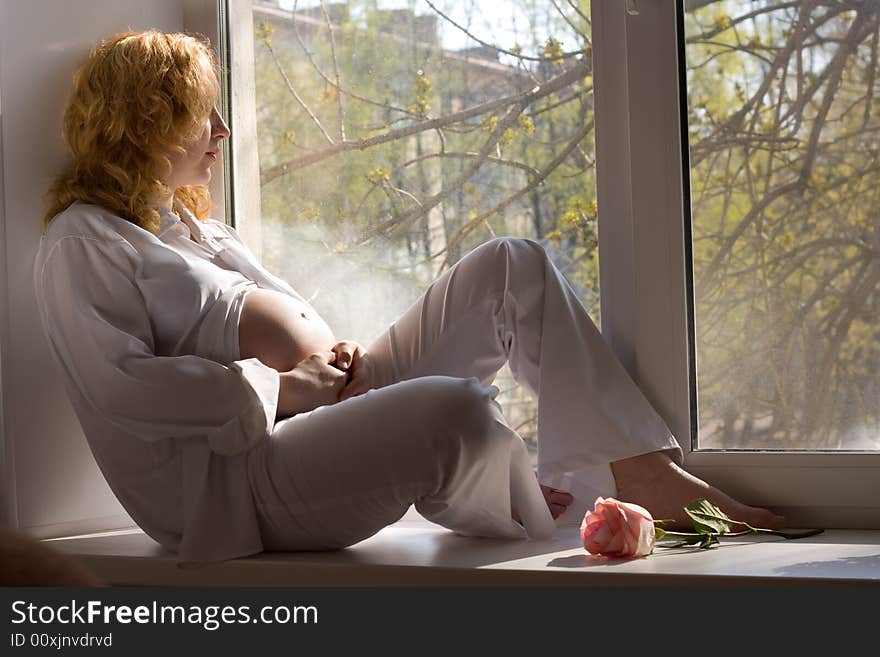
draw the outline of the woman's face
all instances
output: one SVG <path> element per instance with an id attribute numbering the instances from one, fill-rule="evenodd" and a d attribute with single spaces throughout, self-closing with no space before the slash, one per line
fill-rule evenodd
<path id="1" fill-rule="evenodd" d="M 204 122 L 199 136 L 194 141 L 183 145 L 187 152 L 182 155 L 174 154 L 170 157 L 172 168 L 167 184 L 173 190 L 180 186 L 191 185 L 205 185 L 211 180 L 211 167 L 217 160 L 221 141 L 231 135 L 229 130 L 216 108 L 214 108 Z"/>

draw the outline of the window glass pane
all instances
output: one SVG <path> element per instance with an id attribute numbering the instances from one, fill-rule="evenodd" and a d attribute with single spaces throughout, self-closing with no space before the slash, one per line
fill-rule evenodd
<path id="1" fill-rule="evenodd" d="M 290 1 L 253 3 L 256 93 L 262 205 L 263 258 L 265 266 L 291 283 L 329 323 L 338 339 L 354 339 L 367 346 L 441 274 L 472 248 L 496 236 L 522 236 L 541 241 L 577 291 L 595 322 L 599 321 L 598 277 L 589 0 L 553 0 L 397 2 L 378 0 L 322 3 Z M 510 423 L 535 450 L 536 405 L 526 390 L 516 385 L 506 366 L 495 381 L 503 393 L 498 397 Z M 529 97 L 524 94 L 538 85 L 550 85 Z"/>
<path id="2" fill-rule="evenodd" d="M 700 448 L 791 450 L 877 450 L 880 403 L 880 293 L 880 218 L 878 84 L 878 3 L 763 0 L 685 1 L 685 43 L 689 133 Z"/>

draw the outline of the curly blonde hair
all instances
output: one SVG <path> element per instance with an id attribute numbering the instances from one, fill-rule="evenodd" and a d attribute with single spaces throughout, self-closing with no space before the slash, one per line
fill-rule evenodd
<path id="1" fill-rule="evenodd" d="M 207 40 L 187 34 L 148 31 L 119 33 L 105 39 L 94 48 L 75 74 L 72 93 L 63 118 L 63 136 L 72 156 L 72 165 L 53 185 L 48 194 L 48 209 L 43 220 L 44 226 L 75 201 L 99 205 L 151 232 L 156 232 L 160 217 L 154 206 L 158 200 L 173 194 L 175 202 L 184 205 L 199 219 L 206 218 L 211 208 L 209 192 L 205 186 L 186 186 L 171 190 L 163 181 L 168 179 L 171 170 L 170 153 L 185 154 L 183 145 L 196 138 L 219 97 L 220 90 L 217 60 Z"/>

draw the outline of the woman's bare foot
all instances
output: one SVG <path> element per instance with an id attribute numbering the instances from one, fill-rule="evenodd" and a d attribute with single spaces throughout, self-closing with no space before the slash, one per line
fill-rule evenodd
<path id="1" fill-rule="evenodd" d="M 665 452 L 653 452 L 610 463 L 618 490 L 617 499 L 637 504 L 647 509 L 655 519 L 674 519 L 674 523 L 661 526 L 665 529 L 678 530 L 692 530 L 693 526 L 683 508 L 694 499 L 705 499 L 714 503 L 732 519 L 745 522 L 754 527 L 777 529 L 784 525 L 784 518 L 766 509 L 746 505 L 732 498 L 720 490 L 687 472 L 674 463 Z M 734 531 L 746 528 L 734 525 Z"/>
<path id="2" fill-rule="evenodd" d="M 573 501 L 573 497 L 570 493 L 549 487 L 541 484 L 540 487 L 552 516 L 556 520 L 568 507 Z"/>
<path id="3" fill-rule="evenodd" d="M 543 495 L 554 520 L 560 516 L 568 507 L 573 501 L 573 497 L 569 492 L 562 491 L 540 484 L 540 488 Z M 515 512 L 511 514 L 515 522 L 522 522 Z"/>

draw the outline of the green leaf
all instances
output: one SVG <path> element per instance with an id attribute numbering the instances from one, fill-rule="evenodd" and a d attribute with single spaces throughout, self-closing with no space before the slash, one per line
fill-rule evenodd
<path id="1" fill-rule="evenodd" d="M 782 537 L 789 540 L 814 536 L 823 533 L 824 529 L 808 529 L 798 530 L 794 529 L 790 530 L 772 530 L 761 528 L 754 528 L 755 532 L 768 534 Z"/>
<path id="2" fill-rule="evenodd" d="M 694 547 L 702 549 L 707 549 L 713 544 L 719 542 L 718 536 L 714 534 L 696 534 L 688 537 L 676 536 L 666 536 L 667 544 L 657 544 L 657 547 L 672 549 L 686 547 Z"/>
<path id="3" fill-rule="evenodd" d="M 704 499 L 695 500 L 685 506 L 684 510 L 691 518 L 696 531 L 705 534 L 722 534 L 731 532 L 731 523 L 734 521 L 715 505 Z"/>
<path id="4" fill-rule="evenodd" d="M 677 544 L 684 545 L 694 545 L 704 540 L 705 534 L 682 535 L 680 534 L 673 535 L 673 534 L 664 532 L 666 540 L 673 540 L 677 541 Z"/>
<path id="5" fill-rule="evenodd" d="M 707 549 L 711 548 L 713 544 L 716 544 L 720 542 L 718 536 L 713 534 L 706 534 L 701 542 L 699 547 L 702 549 Z"/>
<path id="6" fill-rule="evenodd" d="M 666 532 L 662 529 L 658 527 L 655 526 L 654 530 L 655 536 L 655 540 L 659 540 L 664 538 L 666 536 Z"/>

